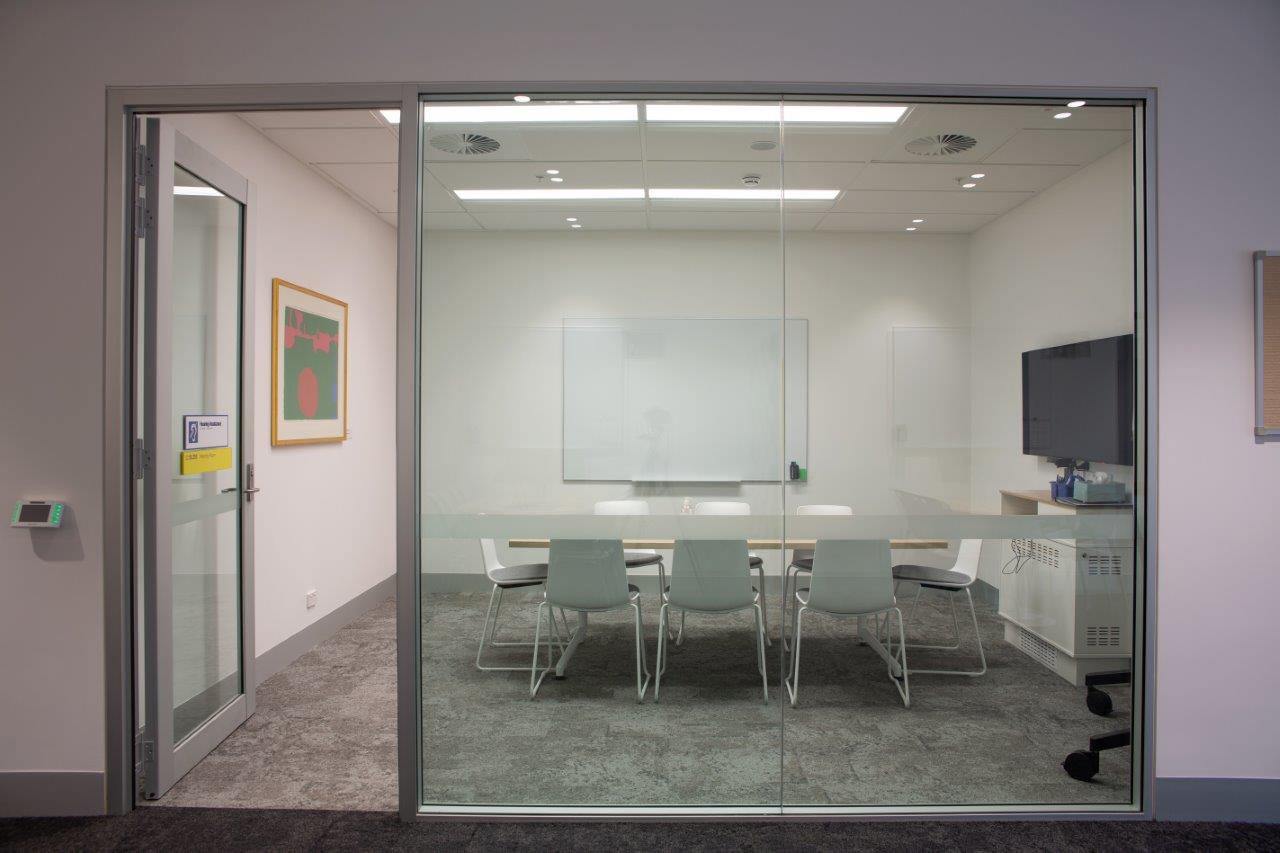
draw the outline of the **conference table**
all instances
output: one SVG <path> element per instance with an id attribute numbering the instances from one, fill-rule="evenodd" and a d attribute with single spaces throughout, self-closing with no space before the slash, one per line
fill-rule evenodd
<path id="1" fill-rule="evenodd" d="M 747 539 L 747 546 L 750 551 L 788 549 L 813 550 L 816 546 L 817 539 Z M 563 678 L 567 665 L 585 635 L 587 626 L 587 613 L 578 611 L 578 624 L 555 666 L 555 678 Z M 918 550 L 936 550 L 945 549 L 950 545 L 945 539 L 889 539 L 891 549 Z M 621 540 L 624 550 L 674 550 L 675 539 L 634 538 Z M 896 674 L 900 673 L 898 666 L 882 649 L 878 640 L 867 631 L 863 619 L 859 617 L 858 626 L 860 637 L 875 649 L 894 669 Z M 510 548 L 550 549 L 551 540 L 545 538 L 518 538 L 507 540 Z"/>

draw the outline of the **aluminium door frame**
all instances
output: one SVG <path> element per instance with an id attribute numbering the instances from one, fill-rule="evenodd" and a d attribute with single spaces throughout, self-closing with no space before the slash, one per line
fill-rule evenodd
<path id="1" fill-rule="evenodd" d="M 138 113 L 233 111 L 249 109 L 378 109 L 399 102 L 402 117 L 414 116 L 415 134 L 399 133 L 397 260 L 397 536 L 397 704 L 399 811 L 402 820 L 437 819 L 545 820 L 550 815 L 580 819 L 643 818 L 771 820 L 856 819 L 1153 819 L 1158 445 L 1158 284 L 1156 118 L 1155 87 L 936 85 L 891 85 L 859 83 L 599 83 L 545 82 L 453 84 L 383 83 L 111 87 L 107 88 L 104 277 L 104 560 L 107 812 L 124 813 L 132 809 L 133 685 L 131 542 L 131 402 L 132 287 L 126 237 L 133 224 L 128 188 L 133 116 Z M 421 754 L 418 599 L 420 593 L 418 397 L 420 226 L 418 163 L 422 146 L 421 99 L 507 94 L 514 92 L 635 95 L 812 96 L 929 101 L 1059 102 L 1071 97 L 1132 103 L 1136 109 L 1134 150 L 1142 168 L 1135 173 L 1135 331 L 1145 354 L 1139 385 L 1137 468 L 1135 487 L 1135 609 L 1144 629 L 1135 633 L 1134 672 L 1143 689 L 1134 692 L 1134 742 L 1143 748 L 1132 779 L 1136 809 L 1088 810 L 1075 806 L 988 810 L 972 806 L 940 808 L 855 808 L 798 813 L 784 810 L 624 809 L 455 809 L 450 813 L 424 814 L 421 809 L 419 762 Z"/>

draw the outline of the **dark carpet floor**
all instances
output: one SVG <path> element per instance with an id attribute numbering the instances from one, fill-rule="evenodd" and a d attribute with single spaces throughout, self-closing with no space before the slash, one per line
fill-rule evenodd
<path id="1" fill-rule="evenodd" d="M 1280 825 L 1135 822 L 1037 822 L 673 823 L 563 823 L 559 824 L 442 822 L 403 824 L 392 814 L 367 812 L 177 808 L 139 809 L 124 817 L 88 818 L 37 818 L 0 821 L 0 850 L 41 851 L 92 850 L 234 851 L 243 850 L 300 851 L 323 850 L 554 850 L 558 851 L 701 850 L 852 850 L 867 851 L 932 850 L 1121 851 L 1144 850 L 1175 851 L 1271 851 L 1280 849 Z"/>

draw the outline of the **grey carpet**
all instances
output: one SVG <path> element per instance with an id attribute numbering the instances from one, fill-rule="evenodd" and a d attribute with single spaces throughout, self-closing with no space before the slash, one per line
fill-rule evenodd
<path id="1" fill-rule="evenodd" d="M 744 823 L 544 823 L 400 822 L 394 815 L 360 812 L 176 808 L 137 810 L 125 817 L 0 820 L 0 850 L 43 851 L 87 850 L 100 851 L 235 851 L 248 850 L 295 851 L 435 850 L 444 851 L 540 850 L 557 851 L 646 851 L 677 849 L 685 851 L 972 850 L 1068 851 L 1268 851 L 1280 848 L 1280 825 L 1136 822 L 956 822 Z"/>
<path id="2" fill-rule="evenodd" d="M 979 609 L 990 669 L 981 679 L 921 675 L 912 679 L 912 708 L 904 709 L 878 657 L 852 639 L 852 622 L 818 617 L 806 623 L 799 708 L 787 706 L 780 683 L 779 612 L 771 614 L 776 643 L 768 651 L 770 702 L 762 703 L 749 615 L 689 616 L 686 643 L 672 652 L 660 700 L 634 701 L 633 641 L 625 614 L 596 616 L 565 680 L 549 679 L 532 702 L 524 673 L 480 673 L 473 667 L 476 643 L 487 595 L 428 593 L 424 631 L 424 790 L 429 803 L 731 805 L 836 805 L 1061 803 L 1120 803 L 1128 800 L 1130 749 L 1104 753 L 1102 771 L 1093 783 L 1074 782 L 1058 766 L 1067 752 L 1084 746 L 1090 734 L 1125 724 L 1130 707 L 1128 689 L 1115 689 L 1117 709 L 1111 720 L 1089 715 L 1079 691 L 1002 641 L 1001 625 L 991 612 Z M 394 810 L 396 806 L 394 603 L 388 600 L 259 686 L 257 713 L 156 804 L 170 806 Z M 945 636 L 952 626 L 940 598 L 928 599 L 909 625 L 909 638 Z M 531 631 L 533 594 L 515 594 L 504 608 L 502 633 L 518 640 Z M 912 666 L 972 664 L 975 648 L 968 639 L 958 653 L 910 652 Z M 656 654 L 656 607 L 644 611 L 649 665 Z M 526 665 L 527 651 L 495 651 L 495 661 Z"/>
<path id="3" fill-rule="evenodd" d="M 912 707 L 905 710 L 878 657 L 853 639 L 854 621 L 806 616 L 799 706 L 789 707 L 780 681 L 779 611 L 770 614 L 776 643 L 768 651 L 770 702 L 762 702 L 749 612 L 720 616 L 690 615 L 685 645 L 673 651 L 658 703 L 651 687 L 643 704 L 635 704 L 634 642 L 629 613 L 593 615 L 589 632 L 562 682 L 548 678 L 536 700 L 529 700 L 527 673 L 478 673 L 473 666 L 478 630 L 488 596 L 427 592 L 424 636 L 424 795 L 427 802 L 492 804 L 751 805 L 819 805 L 1123 803 L 1129 801 L 1129 748 L 1102 754 L 1102 771 L 1091 784 L 1072 781 L 1059 766 L 1066 753 L 1086 746 L 1089 735 L 1127 724 L 1130 705 L 1128 688 L 1113 690 L 1117 710 L 1107 720 L 1088 713 L 1083 693 L 1003 641 L 1002 625 L 990 610 L 978 609 L 990 670 L 982 678 L 924 675 L 911 679 Z M 941 593 L 927 593 L 909 628 L 908 640 L 949 637 L 951 618 Z M 504 609 L 503 632 L 509 640 L 531 636 L 536 592 L 516 593 Z M 909 665 L 924 668 L 975 665 L 977 647 L 968 639 L 957 652 L 909 652 Z M 651 669 L 656 652 L 657 616 L 652 588 L 645 587 L 645 633 Z M 527 664 L 529 651 L 502 650 L 490 661 Z"/>

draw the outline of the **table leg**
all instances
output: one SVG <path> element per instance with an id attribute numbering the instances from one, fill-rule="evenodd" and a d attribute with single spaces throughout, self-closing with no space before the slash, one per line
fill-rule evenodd
<path id="1" fill-rule="evenodd" d="M 555 678 L 564 678 L 566 668 L 574 653 L 585 635 L 588 622 L 588 617 L 586 611 L 578 611 L 578 625 L 571 638 L 556 664 L 555 673 Z"/>

